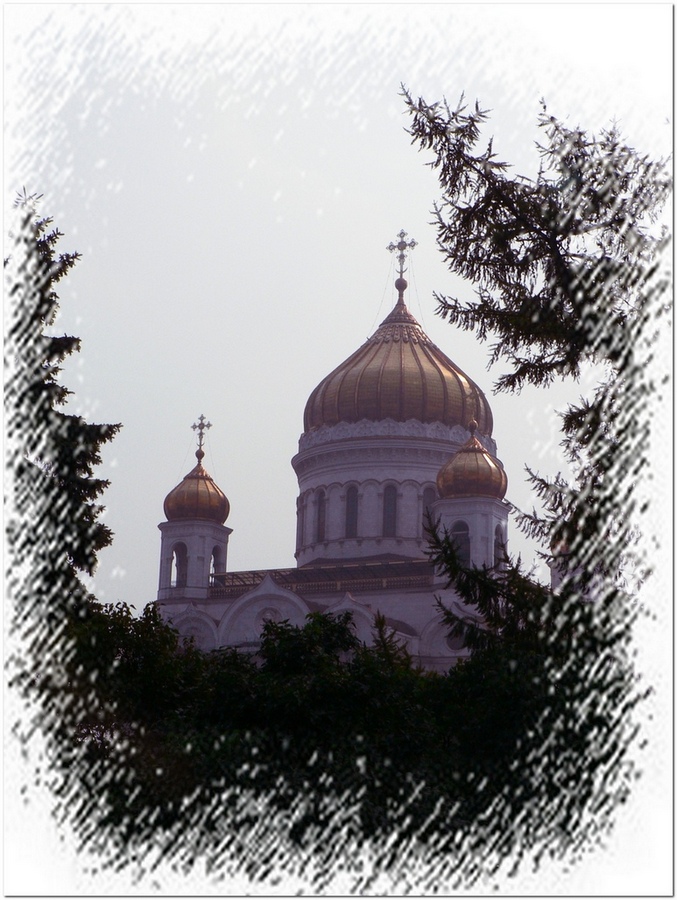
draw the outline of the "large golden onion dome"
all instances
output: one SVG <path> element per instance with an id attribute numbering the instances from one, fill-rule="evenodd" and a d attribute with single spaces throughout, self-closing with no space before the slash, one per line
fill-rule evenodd
<path id="1" fill-rule="evenodd" d="M 482 390 L 430 340 L 404 303 L 403 295 L 408 283 L 400 276 L 395 283 L 399 293 L 397 304 L 373 335 L 354 353 L 320 382 L 309 397 L 304 414 L 304 431 L 308 432 L 320 426 L 365 419 L 375 421 L 390 419 L 401 422 L 413 419 L 426 423 L 439 422 L 450 426 L 465 425 L 471 417 L 476 419 L 480 433 L 491 436 L 493 424 L 492 413 Z"/>
<path id="2" fill-rule="evenodd" d="M 440 498 L 451 499 L 463 497 L 487 497 L 502 500 L 507 490 L 507 476 L 500 462 L 486 450 L 475 436 L 477 422 L 471 421 L 468 426 L 472 436 L 450 459 L 440 470 L 437 477 L 437 485 Z"/>

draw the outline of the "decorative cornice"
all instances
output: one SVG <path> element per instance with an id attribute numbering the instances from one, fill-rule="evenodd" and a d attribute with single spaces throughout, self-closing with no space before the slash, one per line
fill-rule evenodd
<path id="1" fill-rule="evenodd" d="M 468 433 L 459 428 L 446 429 L 453 434 L 445 440 L 415 433 L 427 427 L 422 423 L 414 421 L 410 436 L 395 433 L 352 435 L 347 430 L 354 431 L 359 425 L 376 426 L 389 423 L 362 422 L 357 425 L 342 424 L 327 429 L 323 435 L 318 432 L 319 439 L 310 445 L 304 445 L 291 461 L 298 478 L 325 471 L 330 472 L 337 467 L 345 468 L 345 477 L 338 479 L 343 481 L 354 480 L 359 482 L 363 478 L 357 471 L 363 466 L 369 467 L 382 462 L 389 465 L 395 462 L 408 466 L 421 465 L 426 469 L 430 466 L 435 466 L 434 479 L 439 470 L 464 443 L 463 436 Z M 490 453 L 495 454 L 495 443 L 492 439 L 480 436 Z M 391 422 L 394 433 L 401 428 L 400 423 Z M 426 479 L 430 476 L 431 472 L 425 472 Z"/>
<path id="2" fill-rule="evenodd" d="M 374 421 L 363 419 L 356 423 L 340 422 L 334 425 L 323 425 L 312 431 L 302 434 L 299 440 L 299 452 L 325 443 L 367 437 L 399 437 L 432 439 L 461 445 L 467 441 L 470 435 L 468 431 L 460 426 L 449 426 L 438 422 L 424 423 L 412 418 L 404 422 L 398 422 L 392 419 Z"/>
<path id="3" fill-rule="evenodd" d="M 438 470 L 455 450 L 455 446 L 421 446 L 413 443 L 409 446 L 384 442 L 380 443 L 376 442 L 360 446 L 346 444 L 326 445 L 314 452 L 315 448 L 298 454 L 291 462 L 299 479 L 313 473 L 325 472 L 334 473 L 337 469 L 341 469 L 342 481 L 359 483 L 365 480 L 364 473 L 358 474 L 360 467 L 368 467 L 378 464 L 397 465 L 399 470 L 403 466 L 423 466 L 426 471 L 419 473 L 421 478 L 435 480 Z M 388 471 L 383 477 L 392 477 Z M 366 478 L 374 478 L 371 472 Z M 410 476 L 411 480 L 416 480 L 415 476 Z"/>

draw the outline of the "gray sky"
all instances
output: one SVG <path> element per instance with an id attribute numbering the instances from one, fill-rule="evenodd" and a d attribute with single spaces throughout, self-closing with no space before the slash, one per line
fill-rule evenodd
<path id="1" fill-rule="evenodd" d="M 435 246 L 431 210 L 438 193 L 436 178 L 407 136 L 400 82 L 428 100 L 466 96 L 494 111 L 486 136 L 495 135 L 495 150 L 521 173 L 535 174 L 539 99 L 566 121 L 597 131 L 616 117 L 631 143 L 654 154 L 668 151 L 671 137 L 671 40 L 669 7 L 637 6 L 444 6 L 25 6 L 5 7 L 9 151 L 6 155 L 5 209 L 20 187 L 45 194 L 42 208 L 64 233 L 61 250 L 79 250 L 84 258 L 61 286 L 62 314 L 56 328 L 82 337 L 84 351 L 66 368 L 66 381 L 75 393 L 71 407 L 96 421 L 121 422 L 125 428 L 106 452 L 100 473 L 113 482 L 104 499 L 116 542 L 102 555 L 94 588 L 100 599 L 144 605 L 156 595 L 162 499 L 194 464 L 193 423 L 202 412 L 211 420 L 205 464 L 231 501 L 229 569 L 294 566 L 296 480 L 289 461 L 296 451 L 305 401 L 319 380 L 362 343 L 387 313 L 395 299 L 393 260 L 384 248 L 402 227 L 418 241 L 409 272 L 408 304 L 435 342 L 489 394 L 496 373 L 486 371 L 487 348 L 435 317 L 432 290 L 470 296 L 473 288 L 450 277 Z M 564 390 L 494 397 L 495 438 L 510 479 L 508 498 L 522 508 L 531 504 L 523 465 L 554 474 L 558 467 L 556 421 L 548 411 L 579 395 L 576 385 Z M 510 548 L 533 555 L 513 527 Z"/>
<path id="2" fill-rule="evenodd" d="M 80 335 L 84 351 L 66 367 L 65 381 L 75 393 L 71 407 L 94 421 L 124 423 L 120 436 L 106 449 L 100 474 L 113 482 L 104 499 L 115 544 L 102 553 L 94 590 L 100 599 L 145 605 L 156 594 L 163 498 L 194 464 L 195 441 L 190 426 L 202 412 L 211 420 L 205 464 L 231 501 L 229 569 L 294 566 L 296 479 L 289 463 L 297 448 L 305 402 L 313 387 L 372 332 L 395 302 L 393 260 L 384 249 L 402 227 L 418 242 L 408 275 L 408 305 L 435 342 L 489 394 L 497 373 L 486 372 L 487 349 L 435 317 L 432 290 L 470 296 L 473 289 L 450 278 L 435 247 L 430 211 L 438 193 L 435 177 L 408 139 L 400 83 L 430 101 L 462 94 L 494 111 L 486 136 L 495 135 L 495 150 L 522 174 L 535 174 L 538 102 L 544 96 L 553 115 L 596 132 L 616 119 L 630 143 L 656 157 L 671 152 L 672 126 L 672 8 L 666 4 L 285 6 L 219 5 L 5 6 L 5 210 L 22 187 L 44 194 L 43 208 L 65 234 L 60 249 L 81 251 L 84 259 L 61 285 L 62 314 L 55 331 Z M 569 388 L 493 398 L 494 436 L 509 477 L 508 500 L 528 508 L 524 463 L 552 475 L 558 468 L 556 420 L 549 414 L 581 391 Z M 633 893 L 632 873 L 611 865 L 605 875 Z M 628 841 L 636 860 L 647 834 L 633 830 Z M 668 419 L 658 422 L 658 441 L 671 441 Z M 530 553 L 512 528 L 510 547 Z"/>

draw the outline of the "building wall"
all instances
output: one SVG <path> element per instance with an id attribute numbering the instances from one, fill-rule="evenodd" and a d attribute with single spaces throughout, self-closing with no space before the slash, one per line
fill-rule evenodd
<path id="1" fill-rule="evenodd" d="M 216 568 L 226 571 L 228 539 L 233 529 L 205 520 L 197 519 L 161 523 L 158 527 L 162 533 L 158 601 L 177 596 L 207 598 L 213 557 L 216 556 Z M 178 568 L 179 583 L 172 583 L 172 573 L 177 574 Z"/>
<path id="2" fill-rule="evenodd" d="M 460 614 L 472 614 L 460 602 L 454 593 L 440 580 L 430 589 L 393 590 L 300 596 L 276 583 L 272 577 L 267 576 L 259 586 L 232 601 L 168 599 L 159 604 L 163 617 L 174 625 L 182 635 L 194 638 L 198 647 L 206 651 L 223 646 L 235 646 L 250 652 L 256 651 L 264 621 L 267 617 L 279 621 L 286 619 L 295 625 L 302 626 L 308 614 L 313 611 L 336 613 L 351 611 L 359 640 L 371 643 L 375 614 L 381 613 L 417 664 L 434 671 L 445 671 L 468 654 L 459 641 L 448 640 L 448 629 L 443 625 L 437 605 L 437 598 Z"/>
<path id="3" fill-rule="evenodd" d="M 342 423 L 332 427 L 324 427 L 301 437 L 298 454 L 291 460 L 299 481 L 296 560 L 301 567 L 322 559 L 333 560 L 373 557 L 386 554 L 415 558 L 425 556 L 427 544 L 423 527 L 425 489 L 435 490 L 437 474 L 440 468 L 470 436 L 464 428 L 414 422 L 400 423 L 387 420 L 383 422 Z M 356 538 L 346 538 L 346 494 L 351 485 L 358 487 L 358 525 Z M 389 485 L 396 489 L 395 535 L 384 535 L 384 496 Z M 324 535 L 318 528 L 322 495 L 324 499 Z M 493 441 L 487 440 L 495 450 Z"/>
<path id="4" fill-rule="evenodd" d="M 500 534 L 502 547 L 507 551 L 507 527 L 510 505 L 502 500 L 481 497 L 475 498 L 466 497 L 454 499 L 439 499 L 432 505 L 432 514 L 434 519 L 439 522 L 441 527 L 452 533 L 455 523 L 467 523 L 470 541 L 470 561 L 477 567 L 485 566 L 492 567 L 496 562 L 496 540 L 498 527 Z"/>

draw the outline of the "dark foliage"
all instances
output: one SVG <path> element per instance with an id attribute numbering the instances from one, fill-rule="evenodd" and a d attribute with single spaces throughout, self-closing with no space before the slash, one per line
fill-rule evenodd
<path id="1" fill-rule="evenodd" d="M 81 763 L 74 819 L 89 841 L 105 834 L 109 854 L 120 865 L 152 843 L 164 857 L 182 854 L 186 867 L 234 849 L 238 865 L 256 881 L 277 868 L 294 868 L 294 855 L 330 870 L 345 863 L 346 850 L 370 840 L 383 847 L 378 865 L 397 871 L 405 847 L 449 860 L 450 871 L 463 869 L 470 880 L 480 873 L 486 848 L 502 856 L 526 851 L 541 838 L 544 822 L 533 815 L 545 795 L 555 814 L 546 824 L 557 836 L 569 835 L 613 766 L 607 740 L 629 705 L 623 667 L 616 665 L 615 716 L 609 716 L 590 693 L 590 678 L 579 677 L 591 647 L 599 654 L 604 648 L 591 632 L 589 617 L 547 636 L 549 592 L 510 567 L 498 573 L 474 573 L 459 566 L 450 543 L 442 538 L 434 548 L 439 563 L 446 566 L 461 596 L 479 610 L 481 625 L 459 622 L 445 612 L 451 628 L 462 631 L 474 653 L 446 675 L 418 671 L 379 615 L 370 648 L 356 641 L 350 616 L 311 615 L 303 627 L 268 622 L 257 660 L 228 649 L 204 654 L 179 639 L 151 606 L 137 619 L 126 606 L 102 607 L 92 601 L 70 637 L 75 649 L 67 667 L 67 690 L 97 696 L 88 716 L 71 720 L 63 738 Z M 488 826 L 498 797 L 509 801 L 513 827 L 494 833 Z M 608 697 L 611 682 L 603 659 L 597 676 Z M 274 839 L 275 847 L 262 854 L 261 846 Z M 517 612 L 514 598 L 525 598 Z M 180 835 L 191 834 L 190 847 Z"/>
<path id="2" fill-rule="evenodd" d="M 49 219 L 36 215 L 36 200 L 24 192 L 16 202 L 16 228 L 11 237 L 12 254 L 4 261 L 8 287 L 8 331 L 5 345 L 7 462 L 14 479 L 10 482 L 6 523 L 8 557 L 7 587 L 12 606 L 12 637 L 20 650 L 8 661 L 13 681 L 31 702 L 26 719 L 14 727 L 24 742 L 37 726 L 54 741 L 50 748 L 64 782 L 60 789 L 67 793 L 69 779 L 78 780 L 68 761 L 73 758 L 72 725 L 92 713 L 99 698 L 84 685 L 92 670 L 81 671 L 81 691 L 67 691 L 64 665 L 73 650 L 68 638 L 74 623 L 87 614 L 88 595 L 79 575 L 94 572 L 98 552 L 109 544 L 113 535 L 100 518 L 102 508 L 98 501 L 108 483 L 94 476 L 102 445 L 111 440 L 120 426 L 91 424 L 63 409 L 70 392 L 58 382 L 63 361 L 80 348 L 77 337 L 50 334 L 59 308 L 55 287 L 80 259 L 77 253 L 57 253 L 57 245 L 62 236 Z"/>
<path id="3" fill-rule="evenodd" d="M 666 232 L 655 225 L 673 186 L 666 161 L 653 161 L 625 144 L 615 126 L 596 137 L 563 124 L 543 108 L 538 124 L 543 136 L 540 171 L 535 179 L 508 175 L 508 164 L 497 160 L 491 140 L 480 150 L 481 128 L 489 116 L 477 103 L 470 112 L 462 100 L 454 110 L 445 102 L 429 104 L 403 91 L 412 118 L 411 137 L 422 149 L 432 151 L 443 194 L 435 209 L 438 244 L 450 270 L 474 283 L 477 297 L 469 301 L 436 295 L 439 315 L 460 327 L 474 331 L 480 340 L 493 339 L 491 361 L 508 365 L 495 384 L 498 391 L 518 391 L 525 384 L 547 387 L 555 378 L 578 377 L 586 366 L 601 365 L 603 377 L 592 397 L 582 399 L 562 414 L 562 448 L 577 477 L 575 484 L 531 474 L 532 484 L 547 513 L 522 515 L 524 531 L 559 552 L 558 561 L 575 573 L 584 592 L 595 571 L 617 576 L 634 538 L 634 486 L 646 467 L 649 427 L 645 404 L 658 387 L 650 366 L 658 319 L 667 312 L 669 281 L 665 266 Z"/>
<path id="4" fill-rule="evenodd" d="M 70 739 L 84 751 L 88 770 L 81 773 L 85 796 L 96 790 L 100 824 L 121 856 L 146 840 L 162 841 L 158 834 L 191 828 L 201 844 L 210 844 L 210 810 L 217 796 L 222 804 L 219 833 L 234 840 L 241 822 L 229 816 L 228 801 L 252 791 L 277 823 L 276 842 L 301 849 L 331 828 L 337 813 L 345 816 L 343 840 L 379 838 L 398 830 L 401 839 L 422 838 L 430 822 L 446 821 L 448 829 L 458 826 L 469 793 L 453 760 L 462 758 L 453 736 L 467 715 L 445 688 L 445 677 L 417 671 L 379 615 L 372 648 L 357 642 L 350 615 L 311 614 L 303 627 L 268 622 L 257 659 L 226 650 L 204 654 L 179 641 L 175 632 L 149 606 L 138 619 L 125 606 L 103 607 L 90 600 L 86 617 L 77 623 L 71 636 L 75 649 L 68 666 L 68 690 L 81 690 L 80 673 L 87 673 L 97 698 L 96 713 L 78 721 Z M 262 874 L 255 852 L 241 857 Z M 330 845 L 324 853 L 341 857 Z"/>
<path id="5" fill-rule="evenodd" d="M 569 128 L 543 109 L 538 123 L 545 141 L 540 145 L 541 167 L 536 179 L 508 175 L 509 164 L 497 160 L 491 139 L 484 150 L 478 148 L 488 113 L 477 104 L 470 112 L 462 100 L 454 110 L 444 102 L 429 104 L 403 92 L 412 117 L 411 135 L 420 148 L 432 151 L 443 194 L 436 208 L 437 241 L 449 268 L 476 286 L 478 298 L 469 302 L 437 295 L 441 315 L 464 329 L 473 329 L 481 340 L 493 337 L 492 361 L 506 360 L 510 370 L 497 381 L 498 390 L 517 390 L 525 383 L 545 386 L 558 376 L 580 374 L 581 366 L 592 358 L 622 366 L 632 349 L 643 310 L 656 308 L 657 246 L 661 242 L 647 226 L 654 222 L 672 188 L 665 161 L 655 162 L 624 144 L 615 126 L 595 137 L 578 128 Z"/>
<path id="6" fill-rule="evenodd" d="M 492 343 L 491 362 L 504 366 L 495 389 L 512 393 L 527 384 L 546 388 L 555 378 L 574 377 L 596 364 L 603 374 L 593 395 L 568 408 L 561 416 L 562 451 L 574 474 L 574 482 L 528 473 L 542 509 L 517 516 L 522 529 L 541 543 L 543 557 L 554 568 L 559 585 L 555 593 L 538 584 L 510 559 L 493 571 L 465 569 L 459 562 L 449 535 L 431 532 L 433 558 L 476 616 L 465 621 L 442 608 L 453 634 L 464 637 L 473 654 L 450 678 L 471 705 L 486 712 L 484 721 L 472 715 L 468 734 L 498 743 L 486 790 L 494 802 L 483 836 L 497 838 L 503 855 L 569 853 L 609 827 L 634 778 L 627 749 L 636 741 L 637 727 L 633 712 L 641 696 L 630 661 L 634 602 L 627 587 L 645 577 L 645 560 L 632 551 L 637 532 L 636 480 L 645 473 L 649 435 L 648 400 L 656 387 L 650 368 L 657 319 L 666 312 L 665 232 L 654 226 L 671 188 L 668 168 L 629 148 L 614 127 L 596 137 L 563 124 L 543 110 L 538 124 L 543 134 L 540 171 L 534 179 L 508 175 L 508 165 L 496 159 L 491 141 L 481 150 L 481 129 L 488 117 L 481 108 L 415 101 L 405 89 L 413 140 L 422 150 L 431 151 L 443 194 L 435 209 L 438 243 L 450 270 L 470 280 L 477 290 L 474 300 L 437 296 L 439 315 Z M 521 816 L 524 824 L 498 839 L 506 819 Z"/>

